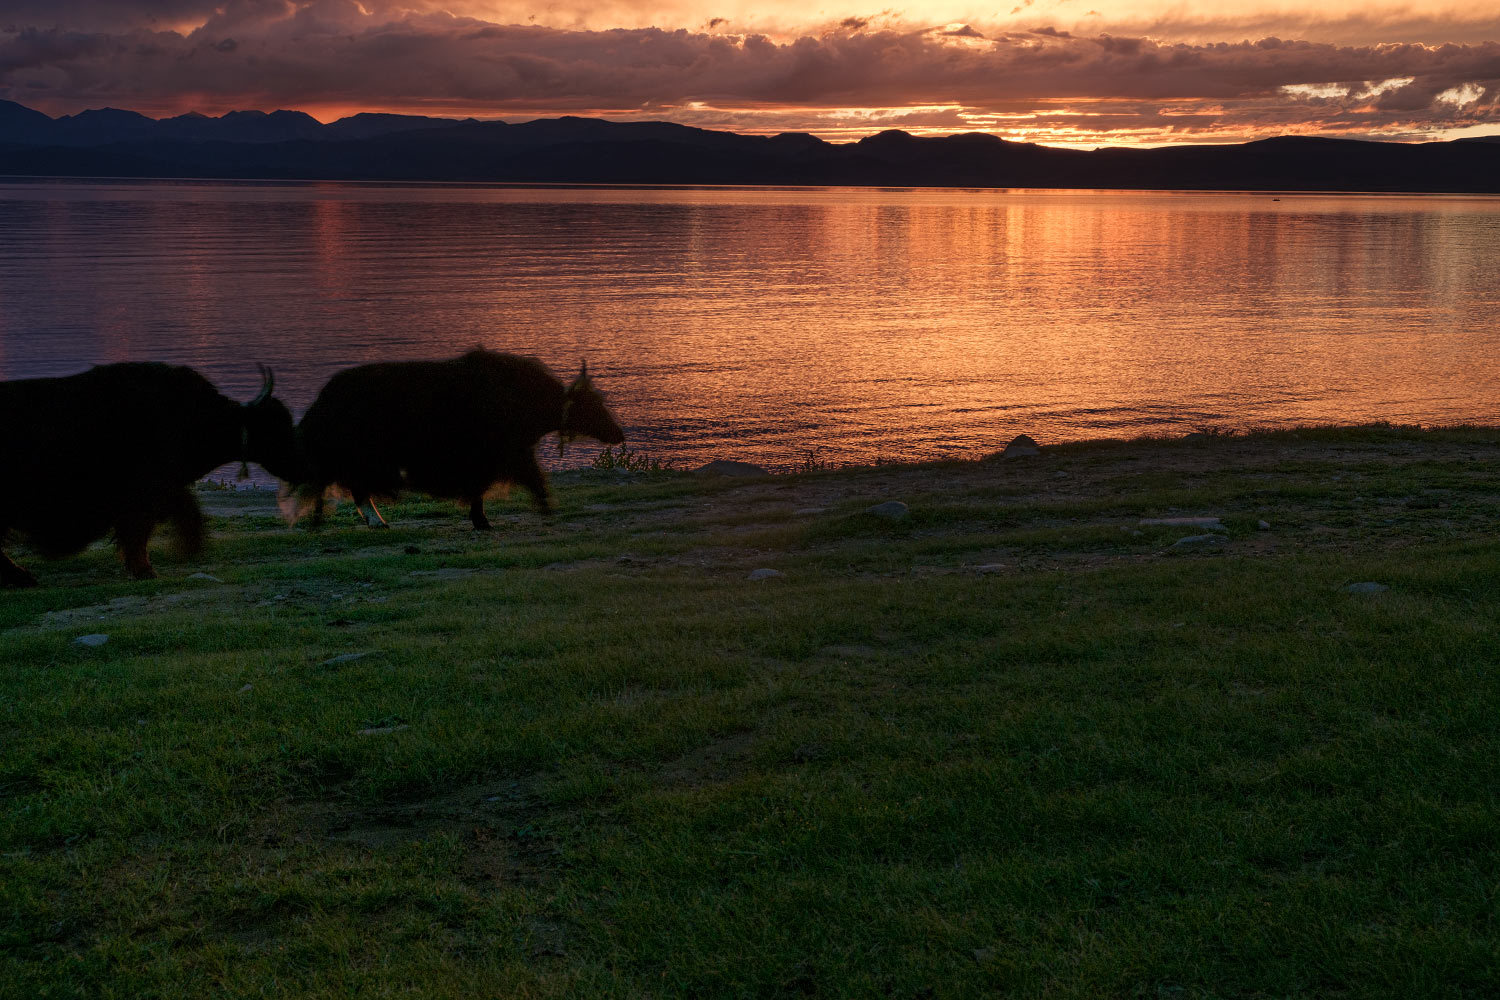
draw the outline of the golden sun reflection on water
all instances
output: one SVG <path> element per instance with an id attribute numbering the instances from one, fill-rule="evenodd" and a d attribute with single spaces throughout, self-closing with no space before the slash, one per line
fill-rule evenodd
<path id="1" fill-rule="evenodd" d="M 537 189 L 449 186 L 151 184 L 0 184 L 0 238 L 16 250 L 0 259 L 0 365 L 6 378 L 73 371 L 99 361 L 152 357 L 194 364 L 238 397 L 254 392 L 257 360 L 277 368 L 279 394 L 300 411 L 334 370 L 368 360 L 451 355 L 476 344 L 537 355 L 565 375 L 585 356 L 636 442 L 683 465 L 722 456 L 790 466 L 813 448 L 828 462 L 980 455 L 1024 431 L 1044 441 L 1303 422 L 1497 422 L 1500 299 L 1493 262 L 1500 239 L 1500 200 L 1492 198 L 839 189 Z"/>

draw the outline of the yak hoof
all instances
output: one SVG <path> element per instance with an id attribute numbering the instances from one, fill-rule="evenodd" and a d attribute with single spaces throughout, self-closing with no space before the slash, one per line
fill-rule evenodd
<path id="1" fill-rule="evenodd" d="M 473 530 L 486 532 L 494 530 L 492 525 L 487 519 L 485 520 L 472 522 Z"/>
<path id="2" fill-rule="evenodd" d="M 145 566 L 127 567 L 127 573 L 132 579 L 139 580 L 146 580 L 158 578 L 158 574 L 150 564 L 143 565 Z"/>

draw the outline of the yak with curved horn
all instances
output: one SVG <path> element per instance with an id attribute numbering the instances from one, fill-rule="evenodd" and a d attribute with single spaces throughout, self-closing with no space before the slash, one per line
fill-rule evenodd
<path id="1" fill-rule="evenodd" d="M 546 433 L 559 432 L 560 444 L 582 435 L 613 445 L 624 441 L 624 434 L 582 365 L 578 378 L 566 386 L 537 359 L 477 349 L 451 360 L 374 363 L 340 371 L 328 381 L 298 426 L 310 477 L 294 486 L 286 511 L 293 520 L 310 504 L 316 521 L 321 519 L 324 492 L 333 485 L 349 491 L 369 526 L 386 526 L 374 498 L 394 498 L 407 489 L 466 502 L 474 529 L 489 530 L 483 498 L 496 484 L 516 484 L 528 489 L 543 514 L 552 511 L 547 481 L 535 457 L 535 447 Z"/>
<path id="2" fill-rule="evenodd" d="M 158 524 L 170 523 L 185 555 L 201 550 L 205 524 L 191 487 L 200 477 L 229 462 L 254 462 L 281 479 L 295 479 L 304 475 L 290 411 L 273 395 L 274 375 L 262 364 L 260 392 L 248 404 L 235 403 L 192 368 L 155 363 L 132 362 L 102 365 L 72 376 L 0 382 L 0 466 L 10 479 L 0 488 L 0 545 L 12 532 L 45 557 L 74 554 L 112 532 L 128 573 L 137 579 L 156 576 L 146 549 Z M 35 586 L 36 578 L 0 551 L 0 585 Z"/>

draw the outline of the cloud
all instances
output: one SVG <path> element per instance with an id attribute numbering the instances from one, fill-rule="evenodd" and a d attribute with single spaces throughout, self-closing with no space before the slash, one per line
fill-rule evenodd
<path id="1" fill-rule="evenodd" d="M 1279 38 L 1194 44 L 1099 32 L 1086 37 L 1051 27 L 984 34 L 965 22 L 917 32 L 892 25 L 887 12 L 793 38 L 656 28 L 594 30 L 502 24 L 440 11 L 416 12 L 352 0 L 231 0 L 209 10 L 201 24 L 186 32 L 139 27 L 115 32 L 36 26 L 0 31 L 0 96 L 57 112 L 107 104 L 156 111 L 342 107 L 457 112 L 487 116 L 574 113 L 644 114 L 735 127 L 750 115 L 834 132 L 872 109 L 943 109 L 953 127 L 1052 129 L 1060 137 L 1155 134 L 1212 138 L 1272 130 L 1413 131 L 1500 122 L 1500 43 L 1341 45 Z M 202 9 L 184 1 L 172 7 L 179 13 Z"/>

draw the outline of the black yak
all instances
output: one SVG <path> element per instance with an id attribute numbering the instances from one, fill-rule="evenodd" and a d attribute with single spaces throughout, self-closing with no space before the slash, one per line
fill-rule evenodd
<path id="1" fill-rule="evenodd" d="M 73 376 L 0 382 L 0 467 L 7 478 L 0 486 L 0 545 L 12 530 L 42 554 L 54 557 L 76 553 L 112 531 L 129 575 L 137 579 L 154 577 L 146 543 L 160 522 L 172 524 L 182 550 L 189 555 L 202 548 L 204 521 L 190 486 L 213 469 L 235 460 L 255 462 L 282 479 L 302 475 L 292 418 L 286 407 L 272 396 L 273 374 L 262 366 L 263 386 L 254 401 L 241 405 L 219 393 L 202 375 L 189 368 L 156 363 L 120 363 L 100 366 Z M 35 578 L 0 551 L 0 583 L 11 586 L 36 586 Z"/>
<path id="2" fill-rule="evenodd" d="M 315 524 L 321 517 L 323 492 L 333 484 L 349 492 L 370 526 L 386 525 L 372 498 L 393 498 L 406 488 L 468 503 L 470 520 L 477 531 L 491 528 L 483 508 L 484 495 L 496 484 L 516 484 L 528 489 L 543 514 L 552 511 L 546 479 L 535 458 L 535 446 L 545 434 L 558 430 L 563 441 L 584 435 L 612 445 L 624 441 L 623 432 L 583 370 L 567 387 L 536 359 L 476 349 L 453 360 L 374 363 L 338 372 L 326 384 L 298 426 L 311 479 L 292 486 L 299 499 L 313 501 Z"/>

